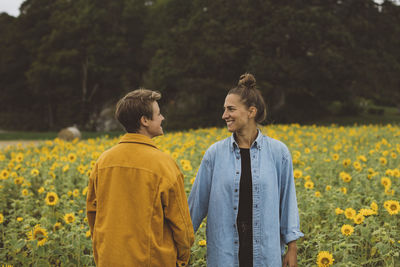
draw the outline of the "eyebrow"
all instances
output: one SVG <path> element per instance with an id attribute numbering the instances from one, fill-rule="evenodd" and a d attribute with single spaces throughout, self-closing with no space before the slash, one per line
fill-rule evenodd
<path id="1" fill-rule="evenodd" d="M 234 105 L 230 105 L 226 106 L 225 105 L 222 107 L 227 108 L 231 108 L 236 107 Z"/>

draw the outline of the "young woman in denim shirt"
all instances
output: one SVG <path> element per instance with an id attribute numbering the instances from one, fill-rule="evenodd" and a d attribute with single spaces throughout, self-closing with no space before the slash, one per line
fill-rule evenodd
<path id="1" fill-rule="evenodd" d="M 291 155 L 286 145 L 279 141 L 263 135 L 256 125 L 266 119 L 266 107 L 260 92 L 256 87 L 256 82 L 254 76 L 250 74 L 245 74 L 240 77 L 238 85 L 230 90 L 225 99 L 223 118 L 226 122 L 228 130 L 232 132 L 231 136 L 212 145 L 205 153 L 189 197 L 189 207 L 195 233 L 203 219 L 207 216 L 207 266 L 213 267 L 238 266 L 242 267 L 261 266 L 271 266 L 276 267 L 285 266 L 297 266 L 297 251 L 296 240 L 303 236 L 300 229 Z M 283 256 L 287 244 L 287 253 Z"/>

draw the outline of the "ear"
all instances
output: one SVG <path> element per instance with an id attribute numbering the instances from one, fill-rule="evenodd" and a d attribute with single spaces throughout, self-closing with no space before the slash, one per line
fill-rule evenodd
<path id="1" fill-rule="evenodd" d="M 149 119 L 147 117 L 143 116 L 140 118 L 140 124 L 144 127 L 150 126 L 149 125 Z"/>
<path id="2" fill-rule="evenodd" d="M 257 113 L 257 108 L 253 106 L 252 106 L 248 109 L 249 113 L 249 118 L 255 118 L 255 117 Z"/>

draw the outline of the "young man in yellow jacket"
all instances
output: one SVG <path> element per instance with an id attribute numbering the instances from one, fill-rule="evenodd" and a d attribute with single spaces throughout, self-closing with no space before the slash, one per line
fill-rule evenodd
<path id="1" fill-rule="evenodd" d="M 118 102 L 116 109 L 116 118 L 124 127 L 127 132 L 117 145 L 106 151 L 100 156 L 92 172 L 89 181 L 87 200 L 87 215 L 92 236 L 94 257 L 97 266 L 161 266 L 165 267 L 186 266 L 189 260 L 191 246 L 194 240 L 194 235 L 183 184 L 183 176 L 174 160 L 168 155 L 158 150 L 151 138 L 164 134 L 161 125 L 164 118 L 161 114 L 157 101 L 162 97 L 158 92 L 143 89 L 139 89 L 129 93 Z"/>

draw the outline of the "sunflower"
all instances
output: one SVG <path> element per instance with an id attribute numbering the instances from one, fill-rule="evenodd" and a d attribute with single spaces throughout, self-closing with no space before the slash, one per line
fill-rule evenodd
<path id="1" fill-rule="evenodd" d="M 381 180 L 381 184 L 386 188 L 390 187 L 391 186 L 391 182 L 390 178 L 386 177 L 382 177 Z"/>
<path id="2" fill-rule="evenodd" d="M 0 214 L 0 223 L 1 225 L 4 221 L 4 216 L 1 212 Z"/>
<path id="3" fill-rule="evenodd" d="M 52 206 L 56 205 L 57 204 L 59 199 L 57 194 L 54 192 L 48 192 L 45 199 L 47 205 Z"/>
<path id="4" fill-rule="evenodd" d="M 314 183 L 311 181 L 306 181 L 304 185 L 305 188 L 309 189 L 313 189 L 314 187 Z"/>
<path id="5" fill-rule="evenodd" d="M 40 187 L 38 190 L 38 193 L 41 194 L 45 191 L 44 187 Z"/>
<path id="6" fill-rule="evenodd" d="M 361 167 L 361 166 L 360 162 L 356 161 L 353 163 L 353 167 L 356 169 L 362 168 Z"/>
<path id="7" fill-rule="evenodd" d="M 335 154 L 332 155 L 333 160 L 337 161 L 339 159 L 339 155 L 335 153 Z"/>
<path id="8" fill-rule="evenodd" d="M 335 213 L 336 215 L 343 214 L 344 213 L 344 209 L 343 211 L 342 209 L 338 207 L 338 208 L 335 209 Z"/>
<path id="9" fill-rule="evenodd" d="M 348 167 L 351 163 L 351 160 L 350 159 L 347 159 L 343 160 L 343 165 L 344 167 Z"/>
<path id="10" fill-rule="evenodd" d="M 378 206 L 376 202 L 372 202 L 370 205 L 371 209 L 376 213 L 378 210 Z"/>
<path id="11" fill-rule="evenodd" d="M 315 194 L 316 197 L 321 197 L 321 192 L 320 191 L 316 191 Z"/>
<path id="12" fill-rule="evenodd" d="M 31 172 L 30 172 L 33 177 L 35 177 L 39 175 L 39 170 L 37 169 L 32 169 Z"/>
<path id="13" fill-rule="evenodd" d="M 86 195 L 88 190 L 88 189 L 87 185 L 82 191 L 82 195 Z"/>
<path id="14" fill-rule="evenodd" d="M 186 165 L 182 165 L 184 166 L 182 167 L 184 171 L 191 171 L 192 170 L 192 166 L 189 164 L 184 164 Z"/>
<path id="15" fill-rule="evenodd" d="M 302 171 L 297 169 L 293 171 L 294 178 L 296 178 L 297 179 L 302 177 Z"/>
<path id="16" fill-rule="evenodd" d="M 21 193 L 22 193 L 23 196 L 27 196 L 29 193 L 29 192 L 27 189 L 23 189 Z"/>
<path id="17" fill-rule="evenodd" d="M 366 209 L 362 208 L 364 209 L 360 209 L 359 213 L 363 215 L 363 216 L 367 216 L 374 215 L 375 213 L 375 211 L 371 209 Z"/>
<path id="18" fill-rule="evenodd" d="M 23 220 L 23 217 L 17 217 L 17 221 L 20 222 L 24 221 Z"/>
<path id="19" fill-rule="evenodd" d="M 75 221 L 75 217 L 73 213 L 67 213 L 66 215 L 65 213 L 64 220 L 67 224 L 73 223 Z"/>
<path id="20" fill-rule="evenodd" d="M 344 182 L 349 183 L 352 179 L 351 175 L 345 172 L 341 172 L 340 175 L 341 178 Z"/>
<path id="21" fill-rule="evenodd" d="M 15 158 L 16 161 L 18 162 L 22 162 L 24 158 L 24 157 L 23 153 L 18 153 Z"/>
<path id="22" fill-rule="evenodd" d="M 365 218 L 362 214 L 357 214 L 357 215 L 353 217 L 353 219 L 356 224 L 360 224 L 363 223 L 363 222 Z"/>
<path id="23" fill-rule="evenodd" d="M 394 215 L 399 213 L 400 209 L 400 205 L 399 201 L 389 200 L 387 201 L 385 201 L 384 206 L 386 210 L 387 210 L 390 215 Z"/>
<path id="24" fill-rule="evenodd" d="M 354 229 L 351 225 L 345 224 L 341 227 L 341 231 L 343 235 L 348 236 L 352 235 L 353 231 L 354 233 Z"/>
<path id="25" fill-rule="evenodd" d="M 327 267 L 333 264 L 334 260 L 333 255 L 327 251 L 320 251 L 318 254 L 316 264 L 317 262 L 318 267 Z"/>
<path id="26" fill-rule="evenodd" d="M 42 246 L 46 243 L 48 235 L 46 230 L 43 227 L 42 229 L 38 223 L 34 228 L 34 229 L 27 233 L 29 240 L 36 240 L 38 241 L 37 246 Z"/>
<path id="27" fill-rule="evenodd" d="M 78 189 L 74 189 L 72 193 L 73 196 L 75 197 L 79 196 L 79 190 Z"/>
<path id="28" fill-rule="evenodd" d="M 62 171 L 65 172 L 69 170 L 69 164 L 65 164 L 67 165 L 63 166 Z"/>
<path id="29" fill-rule="evenodd" d="M 91 234 L 90 230 L 86 232 L 85 236 L 88 238 L 92 235 Z"/>
<path id="30" fill-rule="evenodd" d="M 379 160 L 380 164 L 382 165 L 386 165 L 387 163 L 387 159 L 383 157 L 382 156 Z"/>
<path id="31" fill-rule="evenodd" d="M 0 179 L 7 179 L 9 176 L 9 172 L 5 169 L 3 169 L 0 174 Z"/>
<path id="32" fill-rule="evenodd" d="M 385 175 L 389 176 L 393 176 L 393 170 L 389 169 L 388 168 L 385 172 Z"/>
<path id="33" fill-rule="evenodd" d="M 60 222 L 56 222 L 53 227 L 54 231 L 56 231 L 60 229 L 61 229 L 62 225 Z"/>
<path id="34" fill-rule="evenodd" d="M 329 185 L 327 185 L 325 188 L 326 191 L 329 191 L 333 188 Z"/>
<path id="35" fill-rule="evenodd" d="M 207 242 L 206 244 L 206 240 L 200 240 L 198 243 L 198 245 L 203 247 L 206 246 Z"/>
<path id="36" fill-rule="evenodd" d="M 24 181 L 24 178 L 22 177 L 18 177 L 14 179 L 14 183 L 17 185 L 21 185 Z"/>
<path id="37" fill-rule="evenodd" d="M 69 153 L 68 156 L 68 161 L 72 163 L 76 161 L 77 157 L 75 153 Z"/>
<path id="38" fill-rule="evenodd" d="M 347 188 L 345 187 L 341 187 L 340 190 L 343 194 L 347 194 Z"/>
<path id="39" fill-rule="evenodd" d="M 351 219 L 353 219 L 356 215 L 356 211 L 352 208 L 346 208 L 344 212 L 344 213 L 346 217 L 346 218 Z"/>
<path id="40" fill-rule="evenodd" d="M 361 155 L 357 157 L 357 159 L 362 161 L 365 162 L 367 161 L 367 158 L 363 155 Z"/>

